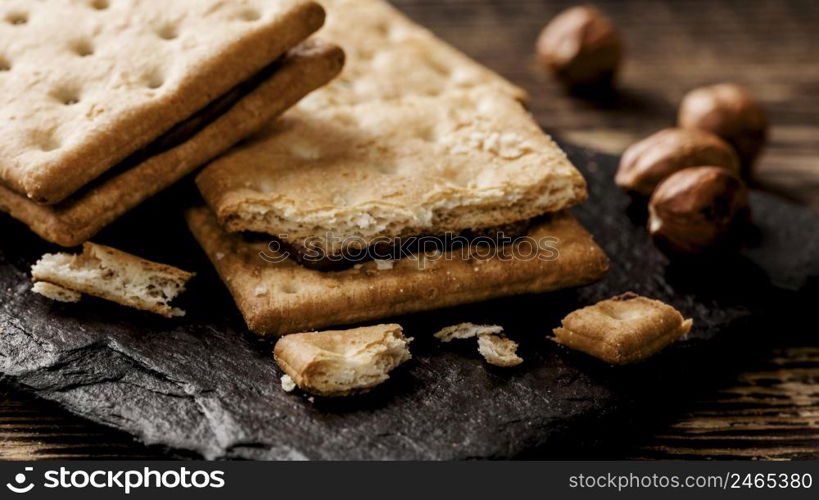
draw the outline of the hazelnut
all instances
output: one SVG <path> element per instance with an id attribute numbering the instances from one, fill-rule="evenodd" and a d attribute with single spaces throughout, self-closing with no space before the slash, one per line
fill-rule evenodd
<path id="1" fill-rule="evenodd" d="M 615 179 L 616 184 L 624 189 L 648 196 L 652 193 L 657 185 L 668 176 L 684 168 L 709 165 L 723 167 L 739 175 L 739 160 L 733 148 L 720 138 L 708 132 L 691 129 L 669 128 L 660 131 L 632 145 L 623 153 Z"/>
<path id="2" fill-rule="evenodd" d="M 751 166 L 764 146 L 767 135 L 768 122 L 765 111 L 751 93 L 737 85 L 728 83 L 703 87 L 690 91 L 684 98 L 679 108 L 678 123 L 680 127 L 702 129 L 720 136 L 732 145 L 738 153 L 743 169 L 743 175 L 747 177 L 750 173 Z"/>
<path id="3" fill-rule="evenodd" d="M 622 58 L 623 46 L 621 39 L 612 22 L 597 9 L 589 6 L 579 6 L 564 11 L 554 18 L 542 31 L 537 42 L 537 53 L 540 61 L 551 69 L 553 73 L 558 79 L 571 86 L 595 85 L 612 83 Z"/>
<path id="4" fill-rule="evenodd" d="M 661 249 L 675 253 L 696 253 L 727 246 L 737 241 L 738 229 L 749 220 L 750 212 L 747 189 L 744 182 L 735 174 L 721 167 L 703 166 L 680 170 L 663 181 L 654 192 L 649 202 L 649 231 Z"/>

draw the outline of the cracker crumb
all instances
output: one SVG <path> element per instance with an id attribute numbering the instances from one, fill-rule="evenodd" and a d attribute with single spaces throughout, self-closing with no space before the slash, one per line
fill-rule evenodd
<path id="1" fill-rule="evenodd" d="M 466 154 L 473 150 L 480 150 L 508 160 L 514 160 L 532 152 L 532 149 L 523 137 L 515 133 L 508 133 L 474 131 L 469 134 L 465 142 L 452 135 L 444 137 L 441 141 L 454 154 Z"/>
<path id="2" fill-rule="evenodd" d="M 516 366 L 522 363 L 523 359 L 518 356 L 516 352 L 518 347 L 517 343 L 510 339 L 492 334 L 485 334 L 478 337 L 478 351 L 484 358 L 488 364 L 500 367 L 511 367 Z"/>
<path id="3" fill-rule="evenodd" d="M 216 252 L 215 256 L 217 260 L 222 260 L 225 256 L 226 255 L 222 252 Z"/>
<path id="4" fill-rule="evenodd" d="M 460 67 L 453 70 L 450 76 L 451 80 L 455 85 L 460 86 L 467 86 L 473 84 L 480 79 L 480 75 L 475 71 L 470 68 Z"/>
<path id="5" fill-rule="evenodd" d="M 321 153 L 314 145 L 305 143 L 292 143 L 290 145 L 291 153 L 297 157 L 301 159 L 308 160 L 316 160 L 321 158 Z"/>
<path id="6" fill-rule="evenodd" d="M 498 325 L 478 325 L 468 322 L 458 324 L 446 327 L 435 333 L 433 336 L 443 342 L 449 342 L 455 339 L 466 339 L 478 336 L 492 334 L 497 334 L 503 332 L 503 327 Z"/>
<path id="7" fill-rule="evenodd" d="M 293 391 L 296 387 L 296 385 L 292 378 L 286 374 L 281 377 L 281 385 L 284 391 L 289 393 Z"/>
<path id="8" fill-rule="evenodd" d="M 257 285 L 259 286 L 255 287 L 254 292 L 255 296 L 262 296 L 268 293 L 268 288 L 264 285 Z"/>
<path id="9" fill-rule="evenodd" d="M 374 259 L 374 261 L 378 270 L 388 270 L 393 269 L 394 263 L 392 260 Z"/>
<path id="10" fill-rule="evenodd" d="M 307 399 L 310 403 L 314 403 L 315 402 L 315 398 L 313 396 L 309 396 Z"/>

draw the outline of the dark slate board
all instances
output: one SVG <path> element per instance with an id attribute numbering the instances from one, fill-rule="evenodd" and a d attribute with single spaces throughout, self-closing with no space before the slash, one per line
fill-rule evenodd
<path id="1" fill-rule="evenodd" d="M 208 457 L 347 459 L 421 459 L 539 457 L 589 456 L 661 418 L 693 391 L 710 386 L 718 375 L 742 367 L 742 362 L 798 323 L 799 315 L 816 296 L 819 267 L 819 215 L 757 192 L 753 197 L 757 230 L 743 253 L 721 261 L 672 264 L 653 247 L 644 229 L 644 203 L 635 203 L 613 186 L 611 178 L 617 159 L 569 147 L 573 159 L 590 181 L 591 201 L 575 211 L 612 258 L 612 270 L 604 280 L 592 286 L 543 295 L 516 297 L 395 319 L 414 337 L 414 360 L 395 372 L 390 382 L 370 394 L 342 400 L 308 399 L 303 393 L 284 394 L 270 353 L 271 345 L 248 334 L 229 297 L 184 226 L 179 207 L 197 198 L 189 182 L 142 206 L 95 240 L 200 273 L 180 303 L 190 312 L 188 318 L 169 321 L 86 297 L 79 305 L 56 304 L 29 292 L 29 267 L 42 252 L 55 250 L 6 217 L 0 217 L 0 295 L 0 368 L 7 383 L 57 402 L 75 414 L 134 434 L 141 441 Z M 665 300 L 696 320 L 692 335 L 648 362 L 631 367 L 615 368 L 557 346 L 544 338 L 566 313 L 576 308 L 628 290 Z M 482 363 L 472 341 L 442 345 L 429 337 L 439 327 L 463 321 L 502 324 L 520 343 L 525 363 L 514 370 L 495 369 Z"/>

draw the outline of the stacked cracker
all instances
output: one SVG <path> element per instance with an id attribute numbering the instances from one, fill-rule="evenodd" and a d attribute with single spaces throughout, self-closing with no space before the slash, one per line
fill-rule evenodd
<path id="1" fill-rule="evenodd" d="M 77 0 L 8 0 L 0 8 L 0 132 L 0 209 L 20 220 L 45 239 L 66 246 L 78 245 L 133 207 L 221 153 L 333 77 L 342 66 L 343 54 L 337 47 L 306 39 L 323 24 L 324 10 L 309 0 L 145 0 L 137 3 Z"/>
<path id="2" fill-rule="evenodd" d="M 251 330 L 262 335 L 277 335 L 337 324 L 344 324 L 513 294 L 542 292 L 589 283 L 603 276 L 608 260 L 589 235 L 565 209 L 586 199 L 586 183 L 562 152 L 538 127 L 521 105 L 525 93 L 453 49 L 379 0 L 328 0 L 328 23 L 322 35 L 344 47 L 349 60 L 339 79 L 311 95 L 280 120 L 266 126 L 247 143 L 209 165 L 196 179 L 208 206 L 188 211 L 189 225 L 233 295 Z M 390 244 L 405 236 L 479 231 L 506 226 L 527 227 L 528 240 L 518 240 L 487 257 L 484 247 L 476 245 L 435 256 L 419 253 L 394 261 L 373 260 L 339 271 L 312 270 L 292 259 L 294 252 L 273 251 L 267 241 L 281 242 L 298 254 L 306 239 L 324 257 L 345 259 L 351 251 L 382 243 Z M 250 239 L 241 234 L 249 230 L 266 236 Z M 531 241 L 554 243 L 530 250 Z"/>

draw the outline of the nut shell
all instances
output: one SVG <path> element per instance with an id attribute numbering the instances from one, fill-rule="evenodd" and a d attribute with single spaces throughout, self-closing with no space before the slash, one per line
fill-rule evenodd
<path id="1" fill-rule="evenodd" d="M 746 178 L 750 173 L 750 169 L 766 142 L 768 130 L 768 120 L 765 112 L 761 105 L 749 91 L 737 85 L 729 83 L 724 83 L 691 90 L 684 98 L 679 108 L 678 123 L 680 127 L 706 130 L 723 138 L 733 146 L 738 153 Z"/>
<path id="2" fill-rule="evenodd" d="M 615 179 L 616 184 L 622 188 L 648 197 L 659 183 L 672 174 L 685 168 L 700 166 L 719 166 L 739 175 L 740 170 L 739 159 L 731 146 L 720 138 L 708 132 L 694 129 L 669 128 L 660 131 L 632 145 L 623 153 Z"/>
<path id="3" fill-rule="evenodd" d="M 738 176 L 721 167 L 705 166 L 681 170 L 670 176 L 659 185 L 652 196 L 649 205 L 649 231 L 661 249 L 674 253 L 697 253 L 729 247 L 738 242 L 739 230 L 749 220 L 750 212 L 747 186 Z"/>
<path id="4" fill-rule="evenodd" d="M 569 86 L 580 86 L 606 84 L 612 84 L 623 56 L 623 43 L 612 22 L 595 8 L 587 6 L 569 8 L 556 16 L 542 31 L 537 42 L 537 52 L 539 60 L 551 69 L 556 77 Z"/>

